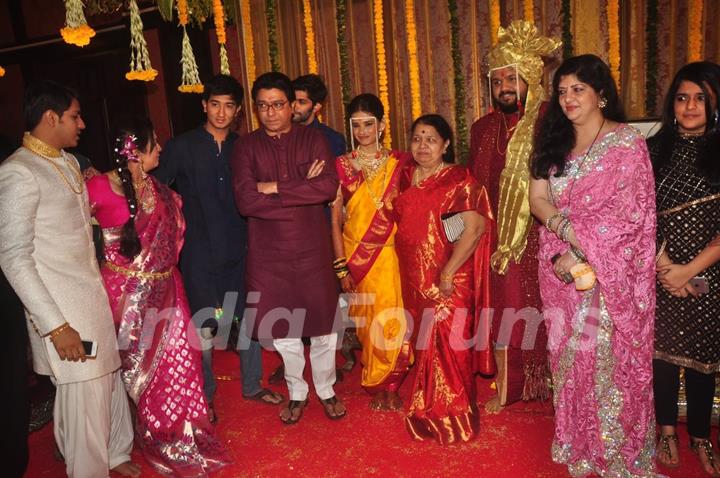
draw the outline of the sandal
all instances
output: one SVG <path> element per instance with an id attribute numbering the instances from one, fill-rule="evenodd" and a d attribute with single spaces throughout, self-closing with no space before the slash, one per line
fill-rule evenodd
<path id="1" fill-rule="evenodd" d="M 278 405 L 284 402 L 285 398 L 280 394 L 272 391 L 266 388 L 263 388 L 253 395 L 249 396 L 243 395 L 243 399 L 257 401 L 265 404 L 272 405 Z"/>
<path id="2" fill-rule="evenodd" d="M 671 434 L 660 434 L 658 438 L 658 448 L 662 448 L 658 452 L 657 457 L 657 461 L 665 467 L 670 468 L 677 468 L 679 465 L 679 454 L 677 449 L 678 441 L 678 437 L 676 433 Z M 672 441 L 676 444 L 677 463 L 672 463 L 671 461 L 673 457 L 670 445 L 670 441 Z M 667 457 L 667 461 L 660 458 L 661 454 L 663 454 Z"/>
<path id="3" fill-rule="evenodd" d="M 346 415 L 346 410 L 344 409 L 339 413 L 337 409 L 338 405 L 345 406 L 334 396 L 327 399 L 318 399 L 323 407 L 324 412 L 327 418 L 331 420 L 338 420 L 342 418 Z"/>
<path id="4" fill-rule="evenodd" d="M 209 422 L 213 425 L 217 423 L 218 419 L 213 402 L 209 402 L 207 405 L 208 418 Z"/>
<path id="5" fill-rule="evenodd" d="M 691 437 L 690 444 L 690 448 L 700 459 L 702 468 L 711 476 L 720 476 L 718 468 L 720 464 L 716 464 L 711 442 L 707 439 L 695 439 Z M 708 473 L 705 463 L 702 462 L 701 453 L 703 451 L 707 460 L 707 464 L 711 467 L 713 471 Z"/>
<path id="6" fill-rule="evenodd" d="M 289 400 L 287 407 L 285 407 L 281 410 L 280 417 L 281 422 L 286 425 L 293 425 L 299 422 L 303 414 L 304 409 L 308 404 L 308 399 L 300 401 L 294 400 Z M 296 416 L 293 416 L 293 412 L 298 409 L 299 411 Z M 282 415 L 287 411 L 287 416 Z"/>

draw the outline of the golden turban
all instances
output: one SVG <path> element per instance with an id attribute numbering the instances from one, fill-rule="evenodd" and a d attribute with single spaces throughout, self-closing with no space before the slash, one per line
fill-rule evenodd
<path id="1" fill-rule="evenodd" d="M 523 116 L 518 123 L 514 133 L 508 144 L 505 165 L 500 177 L 498 215 L 498 246 L 491 259 L 491 266 L 498 273 L 505 274 L 509 260 L 513 259 L 516 263 L 520 262 L 526 246 L 528 234 L 533 221 L 529 205 L 530 157 L 532 150 L 535 125 L 539 110 L 544 98 L 544 92 L 540 83 L 544 67 L 542 56 L 547 56 L 561 46 L 561 41 L 541 36 L 534 24 L 520 19 L 512 22 L 507 29 L 500 27 L 498 33 L 498 43 L 491 51 L 488 59 L 491 70 L 513 65 L 517 68 L 519 74 L 528 85 L 528 90 Z"/>

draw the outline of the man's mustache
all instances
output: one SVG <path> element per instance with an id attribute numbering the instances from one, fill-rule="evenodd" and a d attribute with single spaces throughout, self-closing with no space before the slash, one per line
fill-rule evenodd
<path id="1" fill-rule="evenodd" d="M 507 95 L 512 95 L 517 96 L 517 93 L 514 91 L 503 91 L 499 93 L 498 97 L 501 97 Z"/>

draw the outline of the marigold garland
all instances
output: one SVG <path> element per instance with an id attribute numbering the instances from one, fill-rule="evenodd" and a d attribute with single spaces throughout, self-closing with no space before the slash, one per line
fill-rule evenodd
<path id="1" fill-rule="evenodd" d="M 276 0 L 266 0 L 266 17 L 268 36 L 268 46 L 271 68 L 274 73 L 281 70 L 279 58 L 279 50 L 277 38 Z"/>
<path id="2" fill-rule="evenodd" d="M 468 134 L 465 113 L 466 98 L 465 91 L 465 83 L 461 50 L 459 45 L 460 31 L 458 9 L 456 0 L 448 0 L 449 19 L 451 34 L 451 48 L 453 63 L 455 98 L 455 104 L 456 156 L 456 161 L 463 163 L 465 162 L 468 150 L 467 141 Z"/>
<path id="3" fill-rule="evenodd" d="M 490 3 L 489 8 L 490 19 L 491 41 L 492 45 L 497 44 L 498 40 L 498 31 L 501 25 L 501 21 L 500 18 L 501 14 L 500 9 L 500 4 L 499 0 L 489 0 Z"/>
<path id="4" fill-rule="evenodd" d="M 82 0 L 65 0 L 66 16 L 65 27 L 60 30 L 61 36 L 66 43 L 78 46 L 83 47 L 89 44 L 91 38 L 95 36 L 96 32 L 88 25 L 83 10 L 83 5 Z"/>
<path id="5" fill-rule="evenodd" d="M 563 60 L 573 56 L 573 37 L 571 29 L 571 11 L 570 0 L 562 0 L 561 6 L 562 26 L 562 42 Z"/>
<path id="6" fill-rule="evenodd" d="M 136 0 L 129 0 L 130 24 L 131 37 L 130 70 L 125 76 L 127 80 L 153 81 L 158 74 L 157 70 L 153 69 L 149 57 L 146 41 L 143 34 L 143 25 Z"/>
<path id="7" fill-rule="evenodd" d="M 226 75 L 230 74 L 229 62 L 226 49 L 225 11 L 221 0 L 213 0 L 213 19 L 216 30 L 216 34 L 219 46 L 220 66 L 220 72 Z"/>
<path id="8" fill-rule="evenodd" d="M 687 62 L 694 62 L 702 60 L 702 51 L 703 47 L 702 42 L 702 26 L 704 3 L 702 0 L 690 0 L 688 7 L 688 39 Z"/>
<path id="9" fill-rule="evenodd" d="M 6 70 L 2 67 L 0 65 L 0 77 L 1 77 L 5 76 Z"/>
<path id="10" fill-rule="evenodd" d="M 243 31 L 243 48 L 246 68 L 247 84 L 252 86 L 256 77 L 256 70 L 254 46 L 252 22 L 251 19 L 251 11 L 250 0 L 240 0 L 240 13 Z M 257 129 L 257 120 L 255 115 L 251 115 L 252 130 Z"/>
<path id="11" fill-rule="evenodd" d="M 188 11 L 187 0 L 177 0 L 177 6 L 179 22 L 183 29 L 182 52 L 181 62 L 182 68 L 182 75 L 181 84 L 177 89 L 183 93 L 201 93 L 205 90 L 200 80 L 198 69 L 190 41 L 187 33 Z"/>
<path id="12" fill-rule="evenodd" d="M 609 65 L 612 76 L 615 81 L 618 91 L 621 89 L 620 66 L 621 59 L 620 56 L 620 44 L 619 21 L 619 0 L 607 0 L 606 8 L 608 28 L 608 40 L 609 46 L 608 53 Z"/>
<path id="13" fill-rule="evenodd" d="M 417 30 L 415 12 L 415 0 L 406 0 L 405 5 L 406 20 L 409 79 L 411 102 L 411 112 L 413 120 L 421 115 L 422 110 L 421 105 L 420 80 L 419 75 L 418 50 L 417 41 Z"/>
<path id="14" fill-rule="evenodd" d="M 383 105 L 385 112 L 384 146 L 390 150 L 392 144 L 390 123 L 390 110 L 388 80 L 386 64 L 386 52 L 384 42 L 383 0 L 374 0 L 374 23 L 376 46 L 378 81 L 378 95 Z"/>
<path id="15" fill-rule="evenodd" d="M 339 67 L 340 71 L 341 88 L 343 104 L 346 105 L 351 101 L 351 81 L 349 64 L 348 43 L 346 34 L 347 26 L 346 22 L 347 0 L 336 0 L 336 26 L 338 34 Z M 345 136 L 349 137 L 350 133 L 348 121 L 345 121 Z"/>
<path id="16" fill-rule="evenodd" d="M 305 31 L 306 49 L 309 73 L 314 74 L 318 74 L 318 65 L 315 47 L 315 34 L 313 26 L 312 12 L 310 0 L 303 0 L 303 19 Z"/>
<path id="17" fill-rule="evenodd" d="M 524 0 L 524 19 L 530 23 L 534 23 L 534 4 L 533 0 Z"/>

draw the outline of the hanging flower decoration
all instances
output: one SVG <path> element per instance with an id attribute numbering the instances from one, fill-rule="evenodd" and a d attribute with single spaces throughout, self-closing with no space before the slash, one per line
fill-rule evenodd
<path id="1" fill-rule="evenodd" d="M 421 106 L 418 54 L 417 39 L 417 32 L 415 12 L 415 0 L 406 0 L 405 4 L 407 39 L 408 61 L 411 104 L 411 110 L 412 118 L 414 119 L 420 116 L 422 111 Z"/>
<path id="2" fill-rule="evenodd" d="M 573 56 L 573 37 L 571 29 L 571 11 L 570 0 L 562 0 L 561 5 L 562 27 L 562 42 L 563 60 Z"/>
<path id="3" fill-rule="evenodd" d="M 306 49 L 307 52 L 308 68 L 309 73 L 316 74 L 318 73 L 318 66 L 315 48 L 315 37 L 310 0 L 303 0 L 303 19 L 305 31 Z"/>
<path id="4" fill-rule="evenodd" d="M 266 0 L 266 20 L 268 36 L 268 49 L 271 67 L 271 71 L 276 72 L 281 70 L 279 55 L 279 50 L 277 38 L 277 21 L 276 8 L 277 10 L 276 0 Z"/>
<path id="5" fill-rule="evenodd" d="M 243 31 L 243 48 L 246 68 L 247 84 L 252 86 L 256 77 L 256 68 L 254 50 L 253 32 L 251 18 L 250 0 L 240 0 L 240 13 Z M 251 115 L 252 130 L 257 129 L 257 120 L 255 115 Z"/>
<path id="6" fill-rule="evenodd" d="M 608 53 L 609 65 L 612 76 L 619 92 L 621 88 L 620 65 L 621 60 L 620 55 L 619 11 L 619 0 L 607 0 L 607 10 L 608 36 L 609 48 Z"/>
<path id="7" fill-rule="evenodd" d="M 149 57 L 146 41 L 143 34 L 143 26 L 136 0 L 130 0 L 129 4 L 131 32 L 131 39 L 130 70 L 125 76 L 127 80 L 153 81 L 158 74 L 157 70 L 153 69 Z"/>
<path id="8" fill-rule="evenodd" d="M 384 43 L 383 0 L 374 0 L 374 23 L 376 46 L 378 81 L 378 95 L 383 105 L 385 112 L 385 116 L 384 145 L 389 149 L 392 145 L 390 126 L 390 111 L 388 81 L 388 76 L 386 66 L 386 52 Z"/>
<path id="9" fill-rule="evenodd" d="M 500 27 L 500 4 L 499 0 L 490 0 L 490 19 L 491 41 L 492 45 L 497 44 L 498 40 L 498 31 Z"/>
<path id="10" fill-rule="evenodd" d="M 0 78 L 5 76 L 6 70 L 2 67 L 0 65 Z"/>
<path id="11" fill-rule="evenodd" d="M 448 0 L 448 4 L 451 35 L 451 48 L 453 64 L 455 101 L 455 111 L 456 149 L 457 153 L 456 158 L 461 162 L 465 162 L 468 149 L 467 141 L 468 133 L 464 107 L 466 103 L 465 82 L 463 71 L 462 53 L 459 42 L 460 38 L 460 26 L 457 0 Z"/>
<path id="12" fill-rule="evenodd" d="M 704 5 L 702 0 L 690 0 L 688 7 L 688 39 L 687 62 L 694 62 L 702 60 L 702 30 L 701 32 Z"/>
<path id="13" fill-rule="evenodd" d="M 534 23 L 534 4 L 533 0 L 524 0 L 524 19 L 530 23 Z"/>
<path id="14" fill-rule="evenodd" d="M 219 46 L 220 46 L 220 72 L 226 75 L 230 74 L 229 62 L 226 47 L 227 37 L 226 39 L 225 20 L 225 11 L 221 0 L 213 0 L 213 17 L 216 30 L 216 34 Z"/>
<path id="15" fill-rule="evenodd" d="M 347 105 L 351 100 L 351 80 L 349 63 L 348 44 L 346 33 L 347 29 L 346 15 L 347 9 L 347 0 L 336 0 L 335 4 L 336 10 L 336 24 L 338 35 L 339 64 L 341 85 L 342 98 L 343 104 Z M 349 127 L 349 123 L 345 120 L 345 136 L 349 138 L 350 132 Z"/>
<path id="16" fill-rule="evenodd" d="M 181 84 L 178 88 L 179 91 L 185 93 L 202 93 L 204 88 L 199 78 L 199 73 L 194 55 L 186 29 L 188 21 L 188 9 L 187 0 L 177 0 L 177 7 L 179 23 L 183 29 L 182 52 L 181 62 L 182 68 L 182 79 Z"/>
<path id="17" fill-rule="evenodd" d="M 66 43 L 78 46 L 83 47 L 89 44 L 91 38 L 95 36 L 96 32 L 88 25 L 83 10 L 83 5 L 82 0 L 65 0 L 66 16 L 65 27 L 60 30 L 63 39 Z"/>

